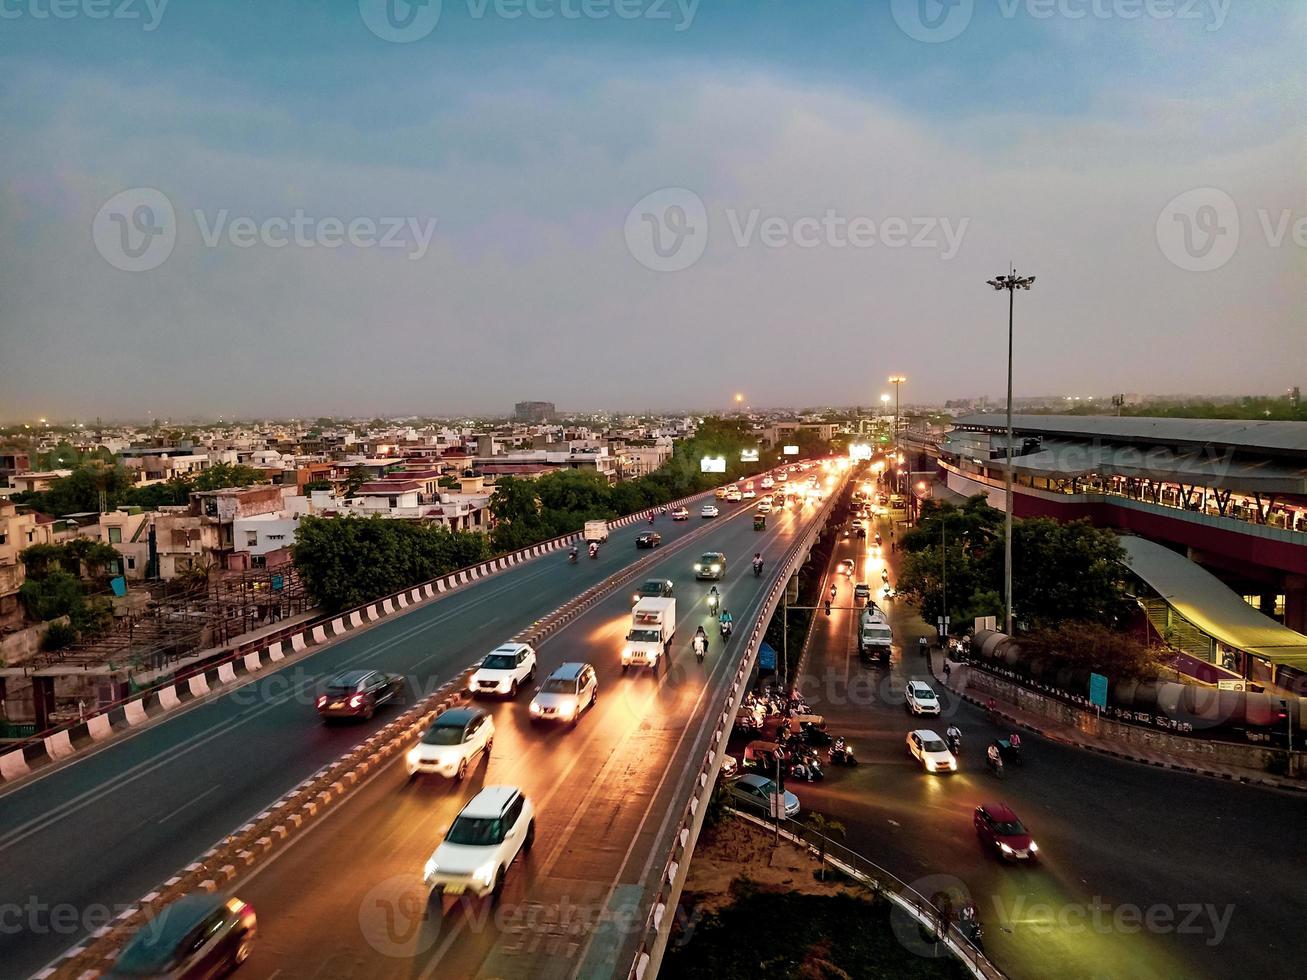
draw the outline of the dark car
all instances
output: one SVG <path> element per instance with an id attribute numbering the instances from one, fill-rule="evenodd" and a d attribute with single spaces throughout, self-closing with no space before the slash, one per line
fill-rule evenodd
<path id="1" fill-rule="evenodd" d="M 1036 860 L 1039 852 L 1037 845 L 1016 815 L 1005 803 L 982 803 L 975 808 L 973 823 L 981 842 L 994 849 L 999 856 L 1006 860 Z"/>
<path id="2" fill-rule="evenodd" d="M 726 556 L 719 552 L 705 552 L 694 566 L 696 580 L 720 580 L 724 578 L 726 567 Z"/>
<path id="3" fill-rule="evenodd" d="M 632 604 L 643 598 L 671 598 L 674 594 L 674 586 L 671 580 L 656 578 L 645 580 L 639 589 L 632 594 Z"/>
<path id="4" fill-rule="evenodd" d="M 195 894 L 182 897 L 163 909 L 140 929 L 122 950 L 109 974 L 108 978 L 208 978 L 222 976 L 239 966 L 249 957 L 257 930 L 257 921 L 253 907 L 234 897 L 228 899 L 212 894 Z"/>
<path id="5" fill-rule="evenodd" d="M 359 717 L 370 719 L 377 708 L 389 702 L 400 700 L 404 686 L 404 676 L 372 670 L 350 670 L 337 675 L 328 683 L 325 690 L 315 701 L 319 715 L 326 719 L 337 717 Z"/>
<path id="6" fill-rule="evenodd" d="M 636 540 L 636 545 L 637 549 L 656 548 L 661 544 L 662 537 L 660 533 L 656 532 L 646 532 L 639 535 Z"/>

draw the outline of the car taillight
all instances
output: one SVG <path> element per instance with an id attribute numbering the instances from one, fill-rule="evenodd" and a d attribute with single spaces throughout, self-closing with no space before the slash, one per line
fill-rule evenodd
<path id="1" fill-rule="evenodd" d="M 363 703 L 364 699 L 364 695 L 360 694 L 356 694 L 350 698 L 349 703 L 350 706 L 356 708 L 360 707 Z"/>
<path id="2" fill-rule="evenodd" d="M 328 699 L 325 695 L 321 695 L 317 697 L 316 704 L 319 709 L 323 707 L 327 704 Z"/>

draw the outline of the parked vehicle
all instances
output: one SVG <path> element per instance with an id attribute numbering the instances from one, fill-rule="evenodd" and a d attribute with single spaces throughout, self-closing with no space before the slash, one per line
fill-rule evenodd
<path id="1" fill-rule="evenodd" d="M 667 655 L 676 626 L 676 598 L 639 598 L 632 610 L 631 625 L 622 650 L 621 659 L 623 673 L 631 666 L 648 666 L 656 671 L 663 658 Z"/>
<path id="2" fill-rule="evenodd" d="M 771 813 L 770 806 L 771 795 L 782 791 L 773 780 L 760 774 L 745 774 L 730 784 L 730 792 L 735 804 L 768 817 Z M 788 791 L 783 791 L 782 799 L 783 803 L 784 818 L 792 819 L 798 816 L 800 809 L 798 797 Z"/>

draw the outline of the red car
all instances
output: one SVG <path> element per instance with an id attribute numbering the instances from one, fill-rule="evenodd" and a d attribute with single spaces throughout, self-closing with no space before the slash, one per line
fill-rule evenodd
<path id="1" fill-rule="evenodd" d="M 1038 846 L 1014 812 L 1004 803 L 982 803 L 976 807 L 973 821 L 976 832 L 982 843 L 992 848 L 1004 860 L 1037 860 L 1039 852 Z"/>

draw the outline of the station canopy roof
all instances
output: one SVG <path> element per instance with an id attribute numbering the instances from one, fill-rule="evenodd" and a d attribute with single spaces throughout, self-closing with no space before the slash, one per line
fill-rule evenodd
<path id="1" fill-rule="evenodd" d="M 1248 652 L 1275 664 L 1283 664 L 1307 670 L 1307 636 L 1290 629 L 1262 614 L 1204 568 L 1164 546 L 1138 536 L 1122 536 L 1121 542 L 1126 552 L 1126 565 L 1178 613 L 1205 633 L 1227 646 Z"/>
<path id="2" fill-rule="evenodd" d="M 1299 458 L 1234 449 L 1227 443 L 1151 443 L 1107 441 L 1108 437 L 1086 438 L 1049 435 L 1017 426 L 1016 419 L 1032 416 L 1014 417 L 1014 470 L 1027 475 L 1066 479 L 1091 475 L 1127 477 L 1267 494 L 1307 495 L 1307 451 Z M 994 465 L 1002 465 L 1006 432 L 955 429 L 948 434 L 941 449 Z M 1020 455 L 1024 437 L 1040 436 L 1039 450 Z M 991 449 L 1000 452 L 996 458 L 991 455 Z M 1307 430 L 1307 423 L 1285 423 L 1301 425 Z"/>
<path id="3" fill-rule="evenodd" d="M 1013 414 L 1014 433 L 1061 436 L 1076 439 L 1097 439 L 1153 445 L 1211 445 L 1267 455 L 1292 454 L 1307 460 L 1307 422 L 1098 416 L 1074 416 Z M 953 424 L 958 428 L 974 428 L 990 431 L 1006 430 L 1006 422 L 1004 413 L 986 413 L 956 419 Z"/>

